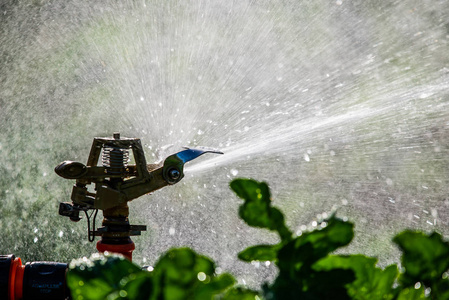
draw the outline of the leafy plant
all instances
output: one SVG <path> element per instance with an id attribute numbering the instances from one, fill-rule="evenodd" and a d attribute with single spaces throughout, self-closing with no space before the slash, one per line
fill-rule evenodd
<path id="1" fill-rule="evenodd" d="M 213 261 L 187 248 L 175 249 L 170 250 L 159 259 L 152 272 L 145 271 L 120 256 L 96 254 L 89 259 L 76 260 L 71 263 L 67 278 L 67 282 L 74 299 L 263 299 L 347 299 L 374 300 L 378 299 L 401 300 L 410 300 L 427 298 L 436 299 L 449 299 L 449 283 L 447 270 L 449 269 L 449 245 L 437 232 L 427 235 L 419 232 L 405 231 L 395 236 L 393 240 L 403 252 L 401 273 L 397 265 L 391 265 L 383 269 L 376 267 L 377 259 L 358 254 L 352 255 L 338 255 L 332 254 L 336 249 L 348 245 L 353 237 L 353 224 L 342 220 L 333 215 L 320 223 L 315 230 L 307 232 L 295 237 L 285 224 L 284 216 L 279 210 L 271 205 L 271 195 L 267 184 L 249 179 L 235 179 L 230 185 L 232 190 L 244 201 L 239 210 L 239 215 L 248 225 L 277 232 L 280 238 L 279 243 L 252 246 L 240 252 L 237 257 L 244 261 L 273 261 L 279 269 L 278 277 L 271 283 L 265 283 L 260 291 L 252 291 L 235 285 L 236 281 L 231 274 L 216 275 Z"/>
<path id="2" fill-rule="evenodd" d="M 155 266 L 154 271 L 150 272 L 142 269 L 121 256 L 110 254 L 103 255 L 95 254 L 89 259 L 85 258 L 72 261 L 67 276 L 67 284 L 71 291 L 73 299 L 99 299 L 133 299 L 137 300 L 150 299 L 193 299 L 198 300 L 211 299 L 213 295 L 220 294 L 234 285 L 235 279 L 228 274 L 215 275 L 215 264 L 208 258 L 198 254 L 189 248 L 171 249 L 161 257 Z M 227 292 L 227 300 L 247 294 L 245 289 L 232 289 Z"/>

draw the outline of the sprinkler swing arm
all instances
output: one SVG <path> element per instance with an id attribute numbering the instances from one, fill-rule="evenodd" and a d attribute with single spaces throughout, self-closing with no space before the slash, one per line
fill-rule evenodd
<path id="1" fill-rule="evenodd" d="M 121 138 L 117 133 L 113 139 L 105 138 L 95 138 L 92 146 L 87 165 L 78 162 L 64 161 L 55 168 L 55 172 L 60 176 L 67 179 L 76 179 L 76 183 L 73 188 L 71 198 L 75 206 L 73 210 L 98 209 L 105 210 L 125 203 L 166 186 L 177 183 L 184 177 L 183 168 L 185 163 L 194 159 L 205 153 L 223 153 L 212 149 L 202 148 L 193 149 L 187 148 L 166 158 L 162 166 L 155 164 L 147 165 L 141 144 L 140 139 Z M 115 153 L 108 155 L 115 155 L 115 158 L 103 158 L 103 163 L 107 164 L 106 160 L 127 158 L 122 151 L 131 147 L 136 163 L 135 165 L 128 165 L 121 161 L 112 166 L 108 165 L 97 166 L 101 151 L 106 147 L 114 147 Z M 96 193 L 88 192 L 86 185 L 91 184 L 95 183 Z M 67 212 L 67 216 L 71 217 L 74 221 L 78 221 L 76 217 Z M 66 210 L 62 209 L 63 216 Z"/>

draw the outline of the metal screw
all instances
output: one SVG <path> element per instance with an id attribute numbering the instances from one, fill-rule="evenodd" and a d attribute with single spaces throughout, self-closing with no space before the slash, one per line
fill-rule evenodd
<path id="1" fill-rule="evenodd" d="M 179 170 L 175 169 L 171 169 L 168 173 L 168 174 L 170 178 L 170 179 L 175 180 L 179 179 L 180 175 L 180 174 Z"/>

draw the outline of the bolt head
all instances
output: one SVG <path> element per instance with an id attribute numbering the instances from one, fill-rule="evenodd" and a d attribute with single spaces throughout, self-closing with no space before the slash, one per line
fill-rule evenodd
<path id="1" fill-rule="evenodd" d="M 168 174 L 170 178 L 170 179 L 175 180 L 179 179 L 181 174 L 179 170 L 175 169 L 170 169 L 172 170 L 169 170 Z"/>

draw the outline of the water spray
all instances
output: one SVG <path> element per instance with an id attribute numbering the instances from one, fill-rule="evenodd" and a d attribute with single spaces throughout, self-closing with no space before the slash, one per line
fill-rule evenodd
<path id="1" fill-rule="evenodd" d="M 150 193 L 166 186 L 178 183 L 184 176 L 184 164 L 206 153 L 224 154 L 222 152 L 208 148 L 187 148 L 166 158 L 162 164 L 147 164 L 140 138 L 122 138 L 119 133 L 114 133 L 112 138 L 94 138 L 90 153 L 86 164 L 72 161 L 65 161 L 56 166 L 55 171 L 58 175 L 66 179 L 75 179 L 77 183 L 72 187 L 71 202 L 60 203 L 59 214 L 76 222 L 81 220 L 80 213 L 84 213 L 87 219 L 88 231 L 88 241 L 93 242 L 96 236 L 101 237 L 96 246 L 99 252 L 106 252 L 119 253 L 132 261 L 132 255 L 135 245 L 131 238 L 146 230 L 146 225 L 130 225 L 128 202 L 146 194 Z M 53 262 L 35 262 L 22 265 L 21 259 L 11 255 L 1 255 L 0 260 L 0 299 L 16 300 L 21 299 L 66 299 L 69 293 L 65 283 L 65 275 L 68 264 Z M 99 210 L 103 213 L 102 227 L 95 229 L 95 220 Z M 130 164 L 132 157 L 135 164 Z"/>

